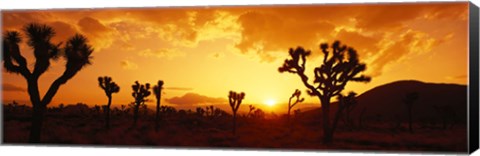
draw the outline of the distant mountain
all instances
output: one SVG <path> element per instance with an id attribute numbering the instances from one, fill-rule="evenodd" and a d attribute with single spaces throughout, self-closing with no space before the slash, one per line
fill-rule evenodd
<path id="1" fill-rule="evenodd" d="M 413 116 L 414 122 L 429 120 L 439 121 L 442 114 L 446 114 L 450 118 L 454 118 L 460 122 L 465 123 L 467 114 L 467 85 L 428 83 L 412 80 L 402 80 L 378 86 L 364 93 L 357 97 L 358 103 L 351 115 L 353 119 L 359 118 L 363 110 L 363 118 L 370 120 L 380 120 L 387 121 L 400 120 L 405 121 L 407 114 L 407 110 L 406 106 L 402 101 L 406 94 L 412 92 L 417 92 L 419 96 L 418 100 L 413 105 Z M 317 117 L 321 114 L 319 108 L 305 113 Z M 335 114 L 337 106 L 335 102 L 332 106 L 331 115 Z M 444 109 L 442 111 L 438 111 L 435 107 Z"/>

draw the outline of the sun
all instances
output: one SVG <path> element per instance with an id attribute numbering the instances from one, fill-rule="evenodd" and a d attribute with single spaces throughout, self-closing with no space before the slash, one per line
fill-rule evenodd
<path id="1" fill-rule="evenodd" d="M 272 99 L 269 99 L 267 100 L 263 103 L 269 106 L 274 106 L 276 103 L 276 101 Z"/>

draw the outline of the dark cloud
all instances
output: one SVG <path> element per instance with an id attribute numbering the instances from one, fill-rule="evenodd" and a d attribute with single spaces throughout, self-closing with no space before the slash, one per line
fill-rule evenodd
<path id="1" fill-rule="evenodd" d="M 13 84 L 7 83 L 3 83 L 2 85 L 3 91 L 9 91 L 18 92 L 16 91 L 20 92 L 24 92 L 27 90 L 24 88 L 20 87 Z"/>
<path id="2" fill-rule="evenodd" d="M 31 23 L 34 22 L 39 23 L 43 23 L 46 19 L 50 19 L 51 18 L 51 14 L 39 11 L 26 11 L 28 12 L 21 11 L 17 11 L 14 10 L 10 11 L 2 11 L 1 16 L 2 14 L 2 24 L 3 30 L 10 30 L 14 29 L 19 30 L 25 26 L 25 24 Z"/>
<path id="3" fill-rule="evenodd" d="M 202 95 L 195 93 L 186 93 L 186 94 L 180 97 L 175 97 L 167 99 L 166 100 L 168 103 L 182 105 L 188 105 L 205 104 L 209 104 L 226 102 L 227 100 L 223 98 L 215 98 Z"/>
<path id="4" fill-rule="evenodd" d="M 48 24 L 50 26 L 54 29 L 56 34 L 55 37 L 51 40 L 55 43 L 63 42 L 63 43 L 78 32 L 74 26 L 64 22 L 60 21 L 56 21 Z"/>
<path id="5" fill-rule="evenodd" d="M 90 17 L 85 17 L 81 19 L 77 23 L 80 28 L 81 31 L 93 42 L 94 46 L 97 50 L 108 47 L 112 44 L 115 39 L 113 36 L 114 34 L 113 29 L 107 27 L 98 20 Z"/>
<path id="6" fill-rule="evenodd" d="M 89 17 L 84 17 L 78 21 L 78 24 L 83 32 L 92 33 L 94 34 L 100 32 L 108 31 L 110 29 L 106 27 L 101 23 L 97 20 L 93 18 Z"/>

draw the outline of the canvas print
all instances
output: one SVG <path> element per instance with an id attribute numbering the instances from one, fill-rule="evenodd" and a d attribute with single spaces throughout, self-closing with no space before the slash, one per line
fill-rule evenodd
<path id="1" fill-rule="evenodd" d="M 468 103 L 469 71 L 468 29 L 470 4 L 466 2 L 422 3 L 334 4 L 167 7 L 23 10 L 2 10 L 2 143 L 16 145 L 63 145 L 70 146 L 241 149 L 276 150 L 309 150 L 317 151 L 332 150 L 402 152 L 433 152 L 464 153 L 468 151 L 467 107 Z"/>

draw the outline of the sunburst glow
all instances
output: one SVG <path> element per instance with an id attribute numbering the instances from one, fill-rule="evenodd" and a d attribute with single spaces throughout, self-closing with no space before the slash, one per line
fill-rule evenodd
<path id="1" fill-rule="evenodd" d="M 274 106 L 276 103 L 276 101 L 272 99 L 269 99 L 264 102 L 267 106 Z"/>

